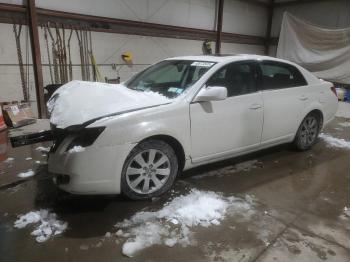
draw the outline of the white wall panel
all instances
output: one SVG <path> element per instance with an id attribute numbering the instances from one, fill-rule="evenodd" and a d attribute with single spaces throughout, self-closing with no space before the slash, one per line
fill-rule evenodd
<path id="1" fill-rule="evenodd" d="M 99 16 L 132 20 L 138 21 L 158 23 L 170 25 L 208 29 L 213 29 L 215 13 L 215 0 L 129 0 L 105 0 L 101 1 L 91 0 L 60 0 L 59 5 L 57 0 L 37 0 L 37 6 L 44 8 L 77 13 Z"/>
<path id="2" fill-rule="evenodd" d="M 225 0 L 224 5 L 223 28 L 223 32 L 237 33 L 242 34 L 260 36 L 265 36 L 266 29 L 267 23 L 267 11 L 266 7 L 254 5 L 240 1 Z"/>

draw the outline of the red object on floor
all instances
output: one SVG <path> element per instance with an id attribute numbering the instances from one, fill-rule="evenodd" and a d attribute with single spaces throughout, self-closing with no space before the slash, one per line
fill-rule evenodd
<path id="1" fill-rule="evenodd" d="M 4 120 L 1 108 L 0 109 L 0 131 L 7 128 L 7 127 Z"/>

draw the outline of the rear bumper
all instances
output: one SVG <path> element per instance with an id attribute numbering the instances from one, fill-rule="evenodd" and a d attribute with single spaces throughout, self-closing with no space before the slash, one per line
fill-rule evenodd
<path id="1" fill-rule="evenodd" d="M 84 148 L 84 151 L 70 153 L 65 151 L 67 143 L 62 143 L 56 151 L 49 153 L 48 167 L 50 172 L 58 176 L 55 180 L 56 184 L 63 190 L 75 194 L 119 194 L 121 191 L 120 186 L 121 174 L 124 162 L 129 153 L 135 145 L 131 144 L 99 147 L 94 145 Z M 60 179 L 65 176 L 64 182 Z"/>

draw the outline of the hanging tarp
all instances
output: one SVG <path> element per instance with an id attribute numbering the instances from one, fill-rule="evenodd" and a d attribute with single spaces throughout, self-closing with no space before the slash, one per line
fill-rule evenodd
<path id="1" fill-rule="evenodd" d="M 313 25 L 285 12 L 283 18 L 277 51 L 277 57 L 295 62 L 312 72 L 318 77 L 329 81 L 347 84 L 350 84 L 350 28 L 336 29 L 323 28 Z"/>

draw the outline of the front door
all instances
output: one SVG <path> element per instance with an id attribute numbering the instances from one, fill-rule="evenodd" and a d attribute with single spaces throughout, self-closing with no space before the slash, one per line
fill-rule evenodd
<path id="1" fill-rule="evenodd" d="M 210 86 L 223 86 L 227 88 L 228 92 L 228 98 L 220 101 L 202 102 L 195 102 L 190 104 L 191 131 L 192 151 L 192 158 L 193 162 L 198 162 L 223 157 L 238 152 L 254 148 L 260 145 L 263 121 L 263 110 L 262 93 L 257 90 L 257 77 L 256 64 L 253 62 L 236 62 L 227 65 L 220 69 L 214 74 L 203 88 Z"/>

